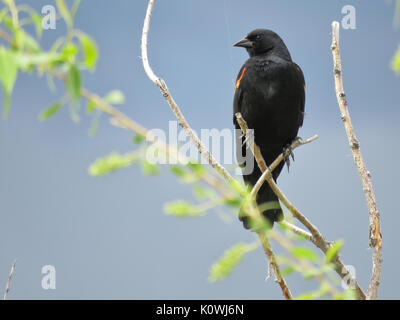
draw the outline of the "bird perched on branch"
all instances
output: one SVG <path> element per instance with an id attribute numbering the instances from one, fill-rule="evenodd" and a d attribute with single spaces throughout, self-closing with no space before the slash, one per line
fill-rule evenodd
<path id="1" fill-rule="evenodd" d="M 303 123 L 305 99 L 305 81 L 302 71 L 298 65 L 292 61 L 290 53 L 280 36 L 271 30 L 261 29 L 256 29 L 233 46 L 246 48 L 250 57 L 241 68 L 237 77 L 235 88 L 233 107 L 234 113 L 234 122 L 236 129 L 240 129 L 235 116 L 237 112 L 241 113 L 249 128 L 254 130 L 254 136 L 255 142 L 258 146 L 265 161 L 268 166 L 283 152 L 290 150 L 289 154 L 293 155 L 290 149 L 290 145 L 297 137 L 298 131 Z M 256 201 L 260 207 L 263 215 L 271 224 L 282 219 L 283 215 L 279 200 L 266 181 L 257 194 Z M 254 168 L 251 173 L 243 172 L 244 182 L 250 186 L 254 186 L 261 175 L 261 172 L 253 157 Z M 276 181 L 285 163 L 289 166 L 289 155 L 273 172 L 273 177 Z M 249 222 L 247 217 L 239 214 L 239 218 L 243 223 L 245 228 L 249 229 Z M 247 152 L 245 139 L 242 135 L 242 156 Z"/>

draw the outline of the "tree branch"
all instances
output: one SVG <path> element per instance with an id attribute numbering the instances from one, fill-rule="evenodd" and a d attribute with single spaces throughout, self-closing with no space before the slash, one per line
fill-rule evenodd
<path id="1" fill-rule="evenodd" d="M 263 173 L 259 179 L 251 192 L 254 198 L 265 179 L 267 181 L 271 188 L 289 211 L 291 212 L 293 216 L 303 224 L 311 233 L 310 241 L 312 242 L 325 253 L 327 252 L 330 246 L 328 242 L 319 231 L 287 198 L 276 184 L 272 176 L 272 172 L 281 161 L 283 161 L 283 154 L 279 155 L 269 168 L 266 165 L 258 146 L 255 144 L 254 140 L 246 137 L 246 141 L 249 141 L 251 150 L 252 150 L 257 163 Z M 333 262 L 334 262 L 336 266 L 335 270 L 342 279 L 344 278 L 351 279 L 355 285 L 359 297 L 363 300 L 366 298 L 365 294 L 355 279 L 351 275 L 349 271 L 338 256 Z M 248 125 L 239 112 L 235 115 L 241 129 L 245 135 L 248 131 Z M 293 149 L 303 144 L 311 142 L 315 140 L 318 136 L 315 136 L 303 142 L 297 140 L 291 144 L 291 148 Z M 285 225 L 297 233 L 302 229 L 296 230 L 289 224 Z M 306 232 L 302 230 L 303 233 Z"/>
<path id="2" fill-rule="evenodd" d="M 6 300 L 7 298 L 8 293 L 10 289 L 10 286 L 11 280 L 15 270 L 16 264 L 17 261 L 15 260 L 12 266 L 10 273 L 8 277 L 8 279 L 5 292 L 3 298 L 3 300 Z"/>
<path id="3" fill-rule="evenodd" d="M 197 148 L 202 156 L 208 161 L 211 166 L 229 182 L 235 184 L 236 181 L 228 172 L 212 155 L 204 146 L 198 137 L 188 124 L 183 114 L 174 100 L 164 80 L 156 76 L 152 70 L 149 64 L 147 50 L 147 40 L 149 31 L 152 12 L 154 5 L 154 0 L 149 0 L 148 6 L 144 22 L 142 34 L 141 53 L 143 65 L 145 71 L 150 80 L 158 86 L 163 96 L 166 100 L 177 119 L 179 124 Z"/>
<path id="4" fill-rule="evenodd" d="M 271 245 L 266 234 L 264 233 L 259 233 L 258 235 L 263 247 L 265 253 L 269 260 L 269 263 L 268 268 L 271 267 L 275 275 L 275 280 L 279 285 L 281 289 L 283 295 L 286 300 L 290 300 L 292 299 L 292 295 L 290 290 L 281 272 Z"/>
<path id="5" fill-rule="evenodd" d="M 337 99 L 341 114 L 341 118 L 343 122 L 353 156 L 354 162 L 360 176 L 367 204 L 369 217 L 369 246 L 373 249 L 372 262 L 372 273 L 369 286 L 367 293 L 367 299 L 377 299 L 380 282 L 382 263 L 382 238 L 380 228 L 380 215 L 378 210 L 371 180 L 371 175 L 364 163 L 360 149 L 360 145 L 356 137 L 349 113 L 347 101 L 343 86 L 341 61 L 339 41 L 339 23 L 335 21 L 332 24 L 332 43 L 331 47 L 333 58 L 334 70 L 335 88 Z"/>

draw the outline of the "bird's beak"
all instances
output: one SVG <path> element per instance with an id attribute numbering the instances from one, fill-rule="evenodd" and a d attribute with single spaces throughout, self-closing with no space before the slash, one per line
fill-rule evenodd
<path id="1" fill-rule="evenodd" d="M 242 39 L 238 42 L 233 45 L 233 46 L 238 47 L 248 48 L 252 48 L 253 44 L 247 37 L 246 37 Z"/>

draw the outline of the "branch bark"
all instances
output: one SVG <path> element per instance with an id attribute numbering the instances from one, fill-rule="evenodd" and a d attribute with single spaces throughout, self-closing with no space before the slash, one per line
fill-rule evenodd
<path id="1" fill-rule="evenodd" d="M 268 236 L 264 233 L 259 233 L 258 235 L 263 247 L 265 253 L 269 260 L 269 263 L 268 268 L 271 267 L 275 275 L 275 280 L 279 285 L 281 289 L 283 295 L 286 300 L 290 300 L 292 299 L 292 295 L 290 290 L 281 272 L 271 245 L 269 241 Z"/>
<path id="2" fill-rule="evenodd" d="M 16 264 L 16 260 L 15 260 L 12 266 L 10 273 L 8 277 L 8 280 L 6 286 L 5 292 L 3 298 L 3 300 L 6 300 L 8 295 L 8 293 L 10 289 L 11 280 L 15 270 Z"/>
<path id="3" fill-rule="evenodd" d="M 382 263 L 382 239 L 380 227 L 380 215 L 378 210 L 371 180 L 371 175 L 364 163 L 360 149 L 360 144 L 357 139 L 355 133 L 351 120 L 346 97 L 343 86 L 341 61 L 339 41 L 339 33 L 340 25 L 335 20 L 332 24 L 332 43 L 331 47 L 333 58 L 334 70 L 335 88 L 337 99 L 341 114 L 341 118 L 343 122 L 353 156 L 354 162 L 360 176 L 367 204 L 369 217 L 369 246 L 373 249 L 372 262 L 372 273 L 367 293 L 367 299 L 377 299 L 380 282 Z"/>

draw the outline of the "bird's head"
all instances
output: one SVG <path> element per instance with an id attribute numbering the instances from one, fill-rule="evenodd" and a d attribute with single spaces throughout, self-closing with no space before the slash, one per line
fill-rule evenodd
<path id="1" fill-rule="evenodd" d="M 233 46 L 246 48 L 247 52 L 249 53 L 250 57 L 255 56 L 269 54 L 275 54 L 287 60 L 291 60 L 290 54 L 286 46 L 280 36 L 274 32 L 270 30 L 266 29 L 256 29 L 249 33 L 248 35 L 238 42 Z"/>

